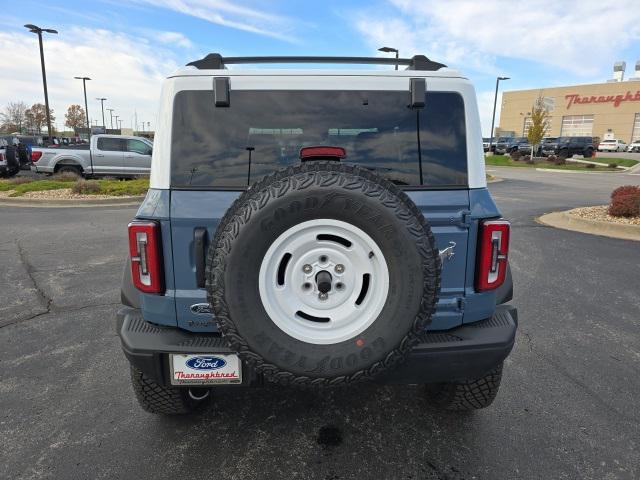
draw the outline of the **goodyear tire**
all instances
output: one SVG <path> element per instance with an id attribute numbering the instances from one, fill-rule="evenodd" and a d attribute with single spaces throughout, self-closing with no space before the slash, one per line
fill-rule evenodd
<path id="1" fill-rule="evenodd" d="M 333 385 L 373 379 L 404 360 L 431 320 L 440 286 L 440 261 L 431 230 L 424 217 L 407 195 L 385 179 L 360 168 L 332 162 L 308 162 L 276 173 L 255 184 L 234 203 L 221 221 L 207 256 L 206 286 L 217 324 L 232 349 L 269 380 L 284 384 L 306 385 Z"/>

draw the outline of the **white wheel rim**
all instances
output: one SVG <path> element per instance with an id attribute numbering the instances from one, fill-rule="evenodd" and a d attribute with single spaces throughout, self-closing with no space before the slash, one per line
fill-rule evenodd
<path id="1" fill-rule="evenodd" d="M 360 229 L 348 223 L 331 219 L 319 219 L 301 223 L 287 230 L 276 239 L 267 251 L 261 264 L 259 275 L 259 290 L 262 304 L 270 318 L 282 331 L 299 340 L 314 344 L 334 344 L 353 338 L 367 329 L 376 319 L 385 305 L 389 287 L 389 276 L 386 261 L 379 247 L 370 236 Z M 331 275 L 331 288 L 323 299 L 316 278 L 321 270 Z"/>

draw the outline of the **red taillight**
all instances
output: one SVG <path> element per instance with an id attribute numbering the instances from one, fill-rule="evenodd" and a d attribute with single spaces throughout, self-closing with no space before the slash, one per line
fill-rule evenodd
<path id="1" fill-rule="evenodd" d="M 131 259 L 132 277 L 135 287 L 141 291 L 147 293 L 164 293 L 160 228 L 158 223 L 151 221 L 133 221 L 128 225 L 130 257 Z"/>
<path id="2" fill-rule="evenodd" d="M 508 221 L 502 220 L 485 220 L 480 223 L 479 241 L 477 255 L 478 253 L 475 287 L 477 291 L 483 291 L 497 288 L 504 282 L 507 268 L 507 258 L 509 245 L 510 225 Z"/>
<path id="3" fill-rule="evenodd" d="M 42 154 L 42 152 L 38 151 L 32 151 L 31 154 L 31 161 L 35 163 L 36 162 L 41 158 Z"/>
<path id="4" fill-rule="evenodd" d="M 300 159 L 303 160 L 315 158 L 329 158 L 342 159 L 346 157 L 346 151 L 343 147 L 323 146 L 312 146 L 310 147 L 305 147 L 301 148 L 300 153 Z"/>

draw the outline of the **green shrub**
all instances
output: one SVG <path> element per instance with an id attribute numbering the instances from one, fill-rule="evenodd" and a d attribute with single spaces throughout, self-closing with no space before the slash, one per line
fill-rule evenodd
<path id="1" fill-rule="evenodd" d="M 525 156 L 521 158 L 523 159 L 525 163 L 530 164 L 535 164 L 535 160 L 529 155 L 525 155 Z"/>
<path id="2" fill-rule="evenodd" d="M 149 178 L 137 178 L 139 179 L 127 180 L 100 180 L 100 184 L 102 189 L 101 193 L 117 196 L 138 196 L 145 195 L 149 187 Z"/>
<path id="3" fill-rule="evenodd" d="M 102 192 L 101 186 L 99 182 L 95 180 L 90 180 L 80 179 L 72 186 L 72 192 L 78 194 L 97 194 Z"/>
<path id="4" fill-rule="evenodd" d="M 522 154 L 520 151 L 516 150 L 510 154 L 511 158 L 515 161 L 519 161 L 521 159 L 522 155 Z"/>

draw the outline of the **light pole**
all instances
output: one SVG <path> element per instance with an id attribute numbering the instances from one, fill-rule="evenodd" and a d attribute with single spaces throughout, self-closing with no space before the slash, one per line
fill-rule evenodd
<path id="1" fill-rule="evenodd" d="M 119 122 L 119 115 L 114 115 L 114 116 L 116 123 L 116 128 L 118 128 Z"/>
<path id="2" fill-rule="evenodd" d="M 121 129 L 122 131 L 122 126 L 123 120 L 118 120 L 120 132 L 122 135 Z"/>
<path id="3" fill-rule="evenodd" d="M 496 84 L 494 100 L 493 109 L 491 129 L 490 133 L 489 152 L 491 152 L 491 150 L 493 139 L 494 134 L 493 130 L 494 130 L 495 115 L 497 99 L 498 90 L 499 86 L 499 82 L 502 80 L 507 80 L 511 78 L 507 77 L 502 77 L 498 76 L 496 80 Z"/>
<path id="4" fill-rule="evenodd" d="M 91 129 L 88 112 L 88 107 L 86 89 L 86 80 L 92 80 L 88 77 L 73 77 L 76 79 L 82 80 L 83 84 L 85 107 L 86 120 L 88 131 L 89 152 L 91 168 L 91 175 L 94 171 L 93 165 L 91 147 Z"/>
<path id="5" fill-rule="evenodd" d="M 108 99 L 106 98 L 96 98 L 97 101 L 98 99 L 101 103 L 102 114 L 103 126 L 106 132 L 106 125 L 104 113 L 104 101 Z"/>
<path id="6" fill-rule="evenodd" d="M 29 31 L 38 35 L 42 74 L 43 80 L 45 103 L 46 116 L 48 132 L 49 142 L 52 142 L 52 132 L 50 116 L 48 96 L 45 65 L 44 59 L 42 35 L 43 32 L 57 34 L 58 32 L 53 29 L 44 29 L 32 24 L 27 24 L 23 26 L 29 30 Z"/>
<path id="7" fill-rule="evenodd" d="M 82 80 L 83 84 L 84 97 L 85 105 L 85 111 L 87 128 L 89 129 L 89 130 L 88 134 L 90 138 L 90 122 L 88 112 L 88 107 L 86 91 L 86 81 L 88 80 L 92 80 L 88 77 L 81 77 L 77 76 L 73 78 L 77 79 Z"/>
<path id="8" fill-rule="evenodd" d="M 111 128 L 113 131 L 113 113 L 114 109 L 112 109 L 108 108 L 107 111 L 109 111 L 110 115 L 110 120 Z"/>
<path id="9" fill-rule="evenodd" d="M 377 50 L 379 51 L 387 53 L 395 52 L 395 58 L 398 59 L 399 57 L 399 50 L 395 48 L 389 47 L 382 47 Z M 395 65 L 395 70 L 398 70 L 398 64 Z"/>

